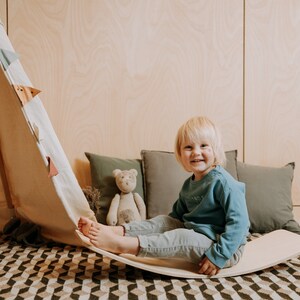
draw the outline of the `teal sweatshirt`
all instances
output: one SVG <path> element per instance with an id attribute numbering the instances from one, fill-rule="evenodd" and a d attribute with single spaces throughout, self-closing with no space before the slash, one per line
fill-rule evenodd
<path id="1" fill-rule="evenodd" d="M 214 241 L 213 246 L 207 250 L 205 254 L 211 262 L 220 268 L 224 267 L 226 263 L 242 244 L 246 244 L 246 240 L 249 230 L 249 219 L 246 205 L 245 194 L 245 187 L 244 183 L 238 182 L 221 166 L 217 166 L 206 175 L 199 181 L 194 181 L 192 176 L 185 181 L 179 195 L 179 199 L 174 204 L 170 216 L 178 219 L 183 222 L 185 227 L 205 235 Z"/>

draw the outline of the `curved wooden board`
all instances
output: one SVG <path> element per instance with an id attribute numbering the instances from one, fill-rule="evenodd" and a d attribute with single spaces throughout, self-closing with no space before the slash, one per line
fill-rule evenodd
<path id="1" fill-rule="evenodd" d="M 276 230 L 252 241 L 247 243 L 242 259 L 238 264 L 230 268 L 222 269 L 217 275 L 209 277 L 211 278 L 230 277 L 242 275 L 265 269 L 283 262 L 300 255 L 300 235 L 284 230 Z M 207 278 L 208 276 L 197 273 L 197 265 L 185 261 L 181 259 L 166 259 L 144 258 L 126 254 L 118 255 L 114 254 L 98 248 L 90 244 L 88 239 L 78 231 L 76 231 L 88 248 L 95 252 L 99 253 L 110 258 L 134 267 L 148 271 L 178 278 Z"/>

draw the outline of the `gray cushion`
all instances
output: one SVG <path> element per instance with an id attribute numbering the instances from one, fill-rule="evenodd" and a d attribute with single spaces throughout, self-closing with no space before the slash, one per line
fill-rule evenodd
<path id="1" fill-rule="evenodd" d="M 142 150 L 141 153 L 144 178 L 144 184 L 146 199 L 145 199 L 147 210 L 147 217 L 150 218 L 154 217 L 160 214 L 168 214 L 171 210 L 174 203 L 178 198 L 180 190 L 184 181 L 192 174 L 185 171 L 181 165 L 177 161 L 173 152 Z M 235 178 L 237 178 L 237 171 L 236 164 L 237 150 L 227 151 L 226 154 L 227 161 L 226 166 L 227 171 Z"/>
<path id="2" fill-rule="evenodd" d="M 137 178 L 137 182 L 136 189 L 133 191 L 137 193 L 144 199 L 144 195 L 142 173 L 141 160 L 135 159 L 123 159 L 105 156 L 89 153 L 85 153 L 90 163 L 91 176 L 92 182 L 92 186 L 100 190 L 100 206 L 98 214 L 96 216 L 97 220 L 101 223 L 106 224 L 106 218 L 110 205 L 111 201 L 116 193 L 121 193 L 117 186 L 115 182 L 115 178 L 113 177 L 112 172 L 115 169 L 127 170 L 132 169 L 136 169 L 138 173 Z"/>
<path id="3" fill-rule="evenodd" d="M 280 168 L 266 167 L 246 164 L 241 162 L 237 162 L 238 179 L 246 184 L 246 198 L 249 216 L 251 225 L 250 229 L 252 232 L 263 233 L 269 232 L 278 229 L 284 229 L 295 232 L 300 234 L 300 226 L 294 219 L 292 211 L 292 205 L 291 190 L 294 171 L 294 162 Z"/>

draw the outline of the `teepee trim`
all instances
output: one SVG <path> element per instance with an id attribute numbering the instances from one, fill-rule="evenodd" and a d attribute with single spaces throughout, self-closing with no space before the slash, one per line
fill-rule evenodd
<path id="1" fill-rule="evenodd" d="M 45 157 L 47 158 L 48 164 L 48 177 L 50 178 L 59 174 L 59 173 L 53 162 L 53 161 L 49 156 Z"/>
<path id="2" fill-rule="evenodd" d="M 30 101 L 38 94 L 41 92 L 41 91 L 32 87 L 25 86 L 21 85 L 13 85 L 14 88 L 23 106 Z"/>

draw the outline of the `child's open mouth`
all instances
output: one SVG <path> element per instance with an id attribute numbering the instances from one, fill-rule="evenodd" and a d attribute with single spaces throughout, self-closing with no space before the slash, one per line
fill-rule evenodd
<path id="1" fill-rule="evenodd" d="M 204 162 L 204 160 L 202 159 L 194 159 L 196 160 L 192 160 L 191 163 L 195 163 Z"/>

